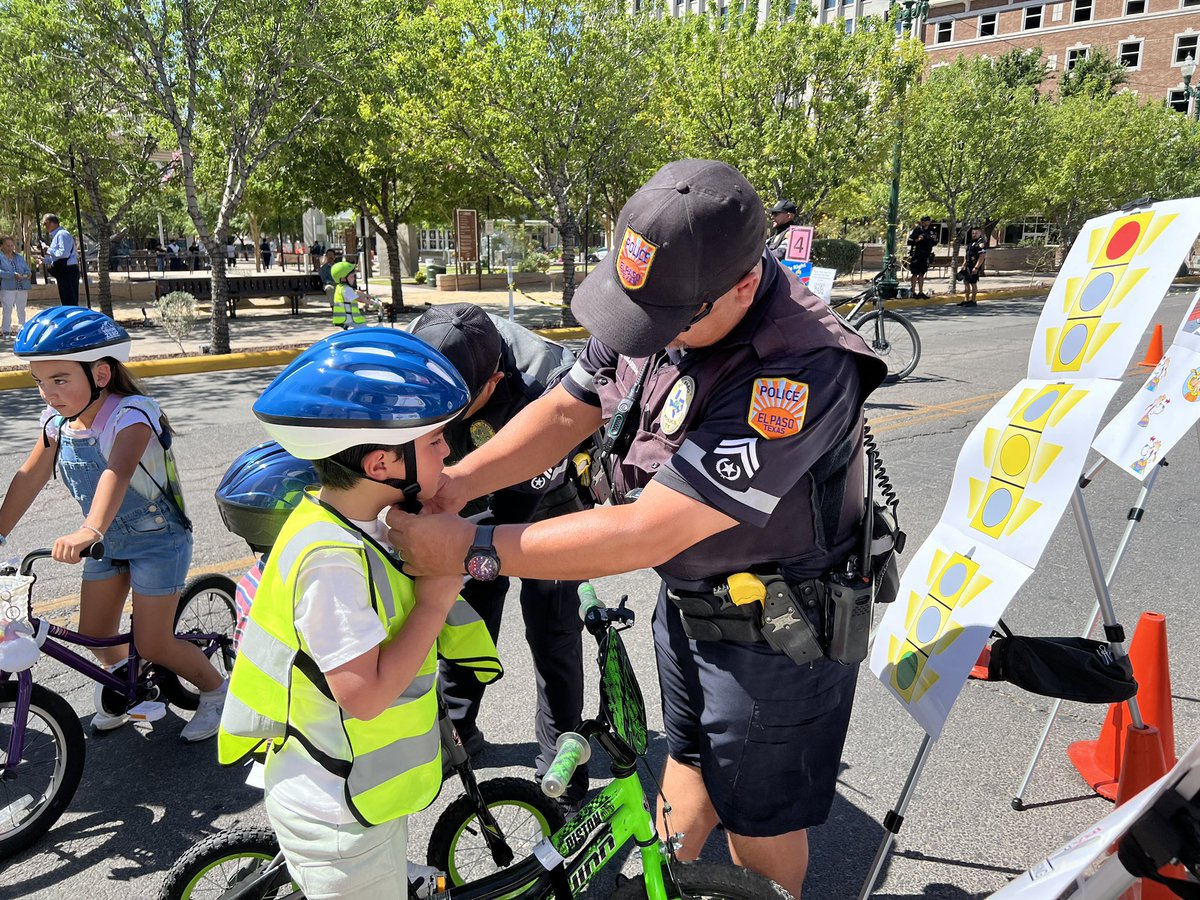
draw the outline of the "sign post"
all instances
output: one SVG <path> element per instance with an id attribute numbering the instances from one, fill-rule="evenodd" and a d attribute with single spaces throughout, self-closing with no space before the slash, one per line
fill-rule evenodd
<path id="1" fill-rule="evenodd" d="M 478 264 L 479 258 L 478 223 L 477 211 L 473 209 L 456 209 L 455 214 L 456 236 L 456 252 L 460 269 L 459 273 L 461 277 L 463 264 Z M 479 289 L 482 290 L 481 272 L 479 278 Z"/>

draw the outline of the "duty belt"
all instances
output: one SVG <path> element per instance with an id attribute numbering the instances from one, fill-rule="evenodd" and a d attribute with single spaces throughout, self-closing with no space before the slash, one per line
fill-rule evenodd
<path id="1" fill-rule="evenodd" d="M 822 622 L 824 612 L 826 587 L 820 579 L 807 579 L 791 585 L 778 574 L 756 575 L 738 573 L 708 592 L 696 592 L 668 589 L 667 596 L 680 611 L 685 634 L 692 640 L 730 640 L 748 642 L 765 642 L 775 650 L 785 653 L 797 664 L 806 663 L 825 655 L 820 632 L 812 621 Z"/>

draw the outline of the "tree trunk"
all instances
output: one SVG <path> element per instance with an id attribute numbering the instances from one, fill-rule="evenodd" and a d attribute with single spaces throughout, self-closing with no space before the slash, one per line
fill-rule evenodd
<path id="1" fill-rule="evenodd" d="M 561 309 L 560 322 L 561 327 L 577 327 L 578 323 L 571 312 L 570 305 L 576 288 L 575 279 L 575 251 L 578 226 L 570 212 L 561 212 L 560 217 L 559 229 L 562 240 L 562 254 L 564 281 L 562 297 L 563 308 Z"/>
<path id="2" fill-rule="evenodd" d="M 115 319 L 113 309 L 110 266 L 111 262 L 111 249 L 112 243 L 110 222 L 102 219 L 96 222 L 98 249 L 97 274 L 99 305 L 101 313 Z"/>
<path id="3" fill-rule="evenodd" d="M 400 223 L 393 223 L 389 222 L 387 230 L 382 230 L 381 235 L 387 249 L 393 313 L 405 310 L 402 280 L 402 266 L 399 251 L 398 228 Z"/>
<path id="4" fill-rule="evenodd" d="M 256 216 L 252 214 L 248 214 L 248 222 L 250 230 L 252 246 L 256 267 L 256 272 L 262 272 L 262 260 L 260 248 L 261 240 L 261 229 L 260 224 Z"/>
<path id="5" fill-rule="evenodd" d="M 958 280 L 957 274 L 959 269 L 958 256 L 958 252 L 960 245 L 958 229 L 958 224 L 955 213 L 951 209 L 949 217 L 950 239 L 950 293 L 955 293 Z"/>
<path id="6" fill-rule="evenodd" d="M 230 338 L 227 314 L 228 290 L 224 244 L 222 241 L 210 241 L 207 245 L 211 267 L 210 271 L 212 310 L 210 322 L 210 337 L 209 354 L 230 354 Z"/>

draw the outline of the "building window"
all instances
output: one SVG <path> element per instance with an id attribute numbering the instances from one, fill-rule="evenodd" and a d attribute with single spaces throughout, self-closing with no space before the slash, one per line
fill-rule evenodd
<path id="1" fill-rule="evenodd" d="M 1177 112 L 1187 114 L 1188 110 L 1188 98 L 1183 88 L 1168 91 L 1167 105 Z"/>
<path id="2" fill-rule="evenodd" d="M 997 21 L 998 17 L 997 13 L 988 13 L 980 16 L 978 36 L 983 37 L 995 36 L 997 32 Z"/>
<path id="3" fill-rule="evenodd" d="M 953 20 L 939 22 L 936 24 L 935 43 L 940 44 L 948 43 L 952 41 L 953 27 Z"/>
<path id="4" fill-rule="evenodd" d="M 1076 23 L 1090 21 L 1092 18 L 1092 0 L 1075 0 L 1072 21 Z"/>
<path id="5" fill-rule="evenodd" d="M 1132 70 L 1136 70 L 1140 68 L 1142 45 L 1142 40 L 1120 42 L 1118 48 L 1118 58 L 1120 63 L 1127 68 Z"/>
<path id="6" fill-rule="evenodd" d="M 824 5 L 825 9 L 830 10 L 835 9 L 838 4 L 838 0 L 825 0 Z"/>
<path id="7" fill-rule="evenodd" d="M 1053 71 L 1057 70 L 1057 54 L 1050 54 L 1045 57 L 1047 69 Z"/>
<path id="8" fill-rule="evenodd" d="M 1146 0 L 1126 0 L 1125 11 L 1125 15 L 1136 15 L 1143 14 L 1146 10 Z"/>
<path id="9" fill-rule="evenodd" d="M 1175 65 L 1182 65 L 1190 55 L 1194 61 L 1199 54 L 1197 52 L 1198 39 L 1200 41 L 1200 35 L 1195 34 L 1177 35 L 1173 60 Z"/>
<path id="10" fill-rule="evenodd" d="M 1023 30 L 1031 30 L 1040 28 L 1042 24 L 1042 17 L 1043 7 L 1040 6 L 1026 7 L 1024 11 Z"/>
<path id="11" fill-rule="evenodd" d="M 1078 47 L 1068 49 L 1066 54 L 1065 71 L 1071 71 L 1079 62 L 1087 57 L 1091 47 Z"/>
<path id="12" fill-rule="evenodd" d="M 848 18 L 843 20 L 843 27 L 846 34 L 852 34 L 854 30 L 854 20 Z"/>
<path id="13" fill-rule="evenodd" d="M 1182 0 L 1181 5 L 1182 8 L 1195 7 L 1200 7 L 1200 0 Z"/>

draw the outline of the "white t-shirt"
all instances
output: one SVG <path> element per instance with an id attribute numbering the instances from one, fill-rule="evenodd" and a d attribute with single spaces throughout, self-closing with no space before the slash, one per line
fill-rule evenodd
<path id="1" fill-rule="evenodd" d="M 328 672 L 362 655 L 383 642 L 387 634 L 378 614 L 371 606 L 369 588 L 360 555 L 352 551 L 334 548 L 313 553 L 304 560 L 296 585 L 300 595 L 296 610 L 296 623 L 311 656 L 322 672 Z M 297 740 L 287 740 L 282 750 L 269 754 L 266 762 L 265 789 L 278 804 L 301 815 L 335 824 L 348 824 L 356 821 L 345 800 L 345 781 L 316 763 Z M 386 546 L 387 528 L 383 521 L 362 522 L 352 520 L 356 527 Z M 346 741 L 339 721 L 323 736 L 335 741 Z M 349 746 L 343 746 L 343 755 L 348 754 Z"/>

